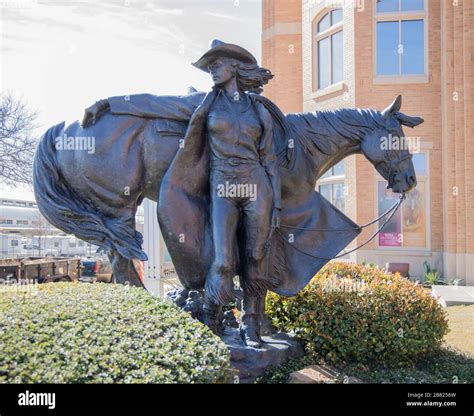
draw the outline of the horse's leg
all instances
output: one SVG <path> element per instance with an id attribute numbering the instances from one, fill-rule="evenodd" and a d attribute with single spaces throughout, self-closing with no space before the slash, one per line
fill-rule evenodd
<path id="1" fill-rule="evenodd" d="M 134 264 L 135 260 L 131 260 L 127 259 L 121 255 L 115 250 L 111 250 L 108 254 L 109 259 L 111 264 L 114 282 L 122 284 L 128 284 L 132 286 L 140 287 L 144 288 L 144 285 L 136 268 Z"/>
<path id="2" fill-rule="evenodd" d="M 111 249 L 108 254 L 109 260 L 111 264 L 113 276 L 113 281 L 116 283 L 125 284 L 137 287 L 145 288 L 144 283 L 138 271 L 138 259 L 129 259 L 121 255 L 116 249 Z M 118 219 L 125 225 L 135 230 L 136 226 L 135 218 L 137 207 L 136 203 L 134 202 L 122 208 Z"/>

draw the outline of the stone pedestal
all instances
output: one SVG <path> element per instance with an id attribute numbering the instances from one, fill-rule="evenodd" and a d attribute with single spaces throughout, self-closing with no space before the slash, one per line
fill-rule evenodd
<path id="1" fill-rule="evenodd" d="M 304 352 L 301 343 L 288 335 L 283 333 L 275 334 L 262 337 L 263 343 L 261 348 L 257 349 L 244 346 L 240 337 L 239 330 L 235 328 L 226 327 L 221 338 L 228 348 L 231 354 L 231 365 L 238 371 L 239 383 L 245 384 L 252 383 L 257 378 L 263 375 L 267 369 L 284 364 L 290 358 L 299 358 L 303 356 Z"/>
<path id="2" fill-rule="evenodd" d="M 269 335 L 262 337 L 263 343 L 261 348 L 257 349 L 244 346 L 238 328 L 239 324 L 232 312 L 229 310 L 222 314 L 221 320 L 223 333 L 221 336 L 222 341 L 227 345 L 231 355 L 231 364 L 235 368 L 239 383 L 252 383 L 257 378 L 263 375 L 267 369 L 279 366 L 285 363 L 289 358 L 301 358 L 304 354 L 304 350 L 300 342 L 288 335 L 283 333 Z M 168 292 L 167 295 L 177 306 L 191 314 L 193 318 L 200 320 L 202 322 L 204 298 L 202 290 L 198 291 L 194 290 L 190 291 L 181 288 Z M 242 294 L 240 290 L 236 294 L 238 300 L 242 300 Z"/>

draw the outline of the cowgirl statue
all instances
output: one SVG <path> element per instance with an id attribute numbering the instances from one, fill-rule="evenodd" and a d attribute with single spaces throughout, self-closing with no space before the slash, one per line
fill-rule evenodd
<path id="1" fill-rule="evenodd" d="M 193 65 L 211 75 L 214 85 L 215 97 L 206 118 L 207 139 L 209 147 L 210 177 L 210 217 L 214 257 L 206 278 L 204 316 L 207 324 L 216 332 L 219 306 L 234 301 L 234 276 L 239 275 L 244 292 L 253 292 L 251 296 L 244 296 L 240 335 L 248 346 L 256 346 L 260 343 L 257 304 L 256 300 L 269 288 L 265 267 L 266 243 L 269 239 L 272 228 L 279 227 L 281 204 L 280 180 L 273 142 L 270 115 L 263 105 L 255 101 L 250 93 L 260 93 L 263 87 L 273 76 L 269 70 L 259 67 L 252 54 L 240 46 L 214 41 L 210 49 Z"/>

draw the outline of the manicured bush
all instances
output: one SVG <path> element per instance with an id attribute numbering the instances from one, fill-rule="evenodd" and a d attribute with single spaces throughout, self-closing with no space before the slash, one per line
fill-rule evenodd
<path id="1" fill-rule="evenodd" d="M 446 312 L 427 290 L 398 275 L 394 275 L 376 267 L 345 263 L 329 263 L 317 274 L 303 291 L 289 299 L 271 293 L 267 299 L 267 314 L 278 329 L 285 331 L 292 331 L 305 342 L 305 348 L 310 353 L 314 352 L 333 363 L 382 363 L 392 365 L 413 364 L 425 354 L 439 349 L 448 330 Z"/>
<path id="2" fill-rule="evenodd" d="M 225 345 L 205 326 L 180 310 L 169 301 L 153 297 L 145 290 L 121 285 L 72 283 L 39 284 L 36 291 L 0 291 L 0 382 L 7 383 L 211 383 L 227 381 L 230 374 L 229 354 Z"/>

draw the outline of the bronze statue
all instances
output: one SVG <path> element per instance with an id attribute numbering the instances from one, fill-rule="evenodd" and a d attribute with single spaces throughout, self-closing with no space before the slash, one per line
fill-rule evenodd
<path id="1" fill-rule="evenodd" d="M 141 248 L 142 237 L 135 229 L 135 210 L 145 197 L 158 202 L 158 218 L 164 238 L 181 282 L 186 289 L 205 289 L 204 320 L 215 333 L 219 330 L 218 313 L 222 305 L 234 300 L 234 278 L 237 274 L 243 290 L 241 336 L 246 345 L 259 348 L 261 342 L 260 333 L 268 324 L 263 311 L 267 289 L 286 296 L 295 295 L 327 261 L 335 256 L 360 233 L 360 228 L 315 191 L 316 180 L 339 161 L 352 154 L 362 153 L 389 183 L 393 191 L 404 194 L 416 186 L 416 176 L 408 149 L 388 150 L 381 147 L 381 138 L 391 136 L 403 137 L 402 125 L 413 127 L 423 122 L 421 118 L 400 114 L 401 96 L 384 111 L 353 109 L 284 115 L 272 102 L 260 95 L 265 84 L 272 78 L 271 71 L 259 67 L 253 55 L 240 46 L 214 41 L 210 49 L 193 65 L 211 74 L 215 85 L 210 93 L 197 92 L 184 96 L 157 96 L 142 94 L 101 100 L 86 110 L 82 126 L 77 122 L 65 128 L 64 123 L 54 126 L 45 133 L 37 149 L 34 170 L 35 193 L 40 210 L 51 223 L 64 231 L 108 249 L 116 282 L 143 285 L 133 264 L 134 259 L 147 260 Z M 59 150 L 54 145 L 58 137 L 95 137 L 95 153 Z"/>

